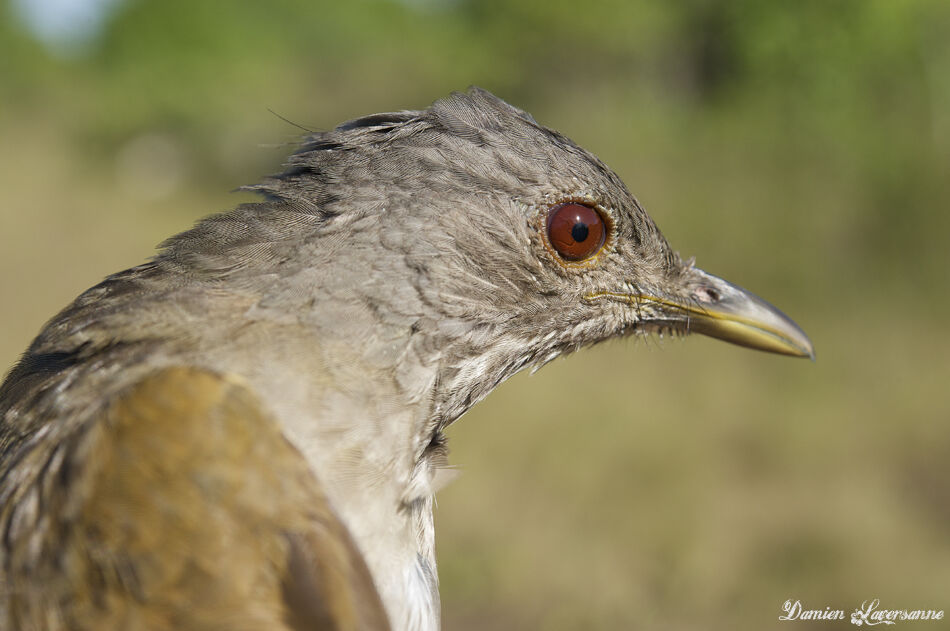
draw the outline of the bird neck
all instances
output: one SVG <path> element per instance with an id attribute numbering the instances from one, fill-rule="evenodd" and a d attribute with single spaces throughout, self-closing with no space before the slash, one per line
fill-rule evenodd
<path id="1" fill-rule="evenodd" d="M 279 422 L 287 438 L 305 455 L 332 505 L 347 526 L 364 555 L 395 628 L 437 629 L 439 606 L 434 549 L 433 496 L 444 453 L 433 418 L 440 372 L 440 355 L 429 351 L 432 343 L 406 322 L 381 322 L 359 301 L 336 301 L 334 317 L 315 305 L 305 318 L 286 318 L 286 309 L 275 306 L 265 297 L 243 311 L 241 318 L 221 323 L 221 332 L 193 356 L 180 358 L 186 363 L 203 365 L 244 378 Z"/>

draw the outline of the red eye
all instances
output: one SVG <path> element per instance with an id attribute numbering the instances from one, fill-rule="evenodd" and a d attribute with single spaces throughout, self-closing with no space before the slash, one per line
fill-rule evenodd
<path id="1" fill-rule="evenodd" d="M 603 247 L 606 239 L 606 228 L 601 215 L 593 208 L 577 203 L 565 203 L 553 207 L 549 212 L 547 223 L 547 230 L 550 243 L 561 257 L 570 261 L 580 261 L 591 257 Z"/>

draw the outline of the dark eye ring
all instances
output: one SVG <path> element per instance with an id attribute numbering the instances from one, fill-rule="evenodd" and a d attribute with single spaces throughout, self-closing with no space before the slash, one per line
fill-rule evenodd
<path id="1" fill-rule="evenodd" d="M 604 219 L 596 209 L 580 203 L 568 202 L 554 206 L 549 210 L 546 227 L 549 242 L 560 257 L 573 262 L 586 260 L 600 251 L 605 244 L 607 233 L 607 229 Z"/>

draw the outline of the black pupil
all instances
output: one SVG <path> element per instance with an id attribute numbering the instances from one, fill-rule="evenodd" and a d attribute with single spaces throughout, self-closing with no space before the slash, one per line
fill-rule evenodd
<path id="1" fill-rule="evenodd" d="M 584 242 L 587 238 L 589 234 L 589 229 L 586 224 L 581 222 L 576 222 L 572 228 L 571 233 L 572 237 L 576 243 L 580 243 Z"/>

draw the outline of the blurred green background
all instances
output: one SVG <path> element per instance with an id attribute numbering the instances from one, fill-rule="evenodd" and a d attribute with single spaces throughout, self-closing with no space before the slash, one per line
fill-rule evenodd
<path id="1" fill-rule="evenodd" d="M 819 352 L 816 364 L 756 353 L 704 339 L 613 342 L 511 380 L 449 431 L 454 461 L 465 473 L 440 494 L 436 513 L 445 629 L 750 629 L 827 628 L 848 623 L 778 622 L 785 599 L 850 611 L 871 597 L 890 608 L 950 608 L 950 282 L 950 4 L 944 0 L 732 1 L 391 0 L 232 2 L 169 0 L 0 0 L 0 366 L 8 367 L 51 314 L 106 274 L 145 260 L 159 241 L 210 212 L 226 210 L 249 197 L 228 191 L 277 170 L 300 130 L 281 118 L 315 130 L 370 112 L 425 107 L 434 99 L 474 83 L 489 89 L 596 153 L 619 173 L 683 255 L 780 305 L 810 333 Z"/>

